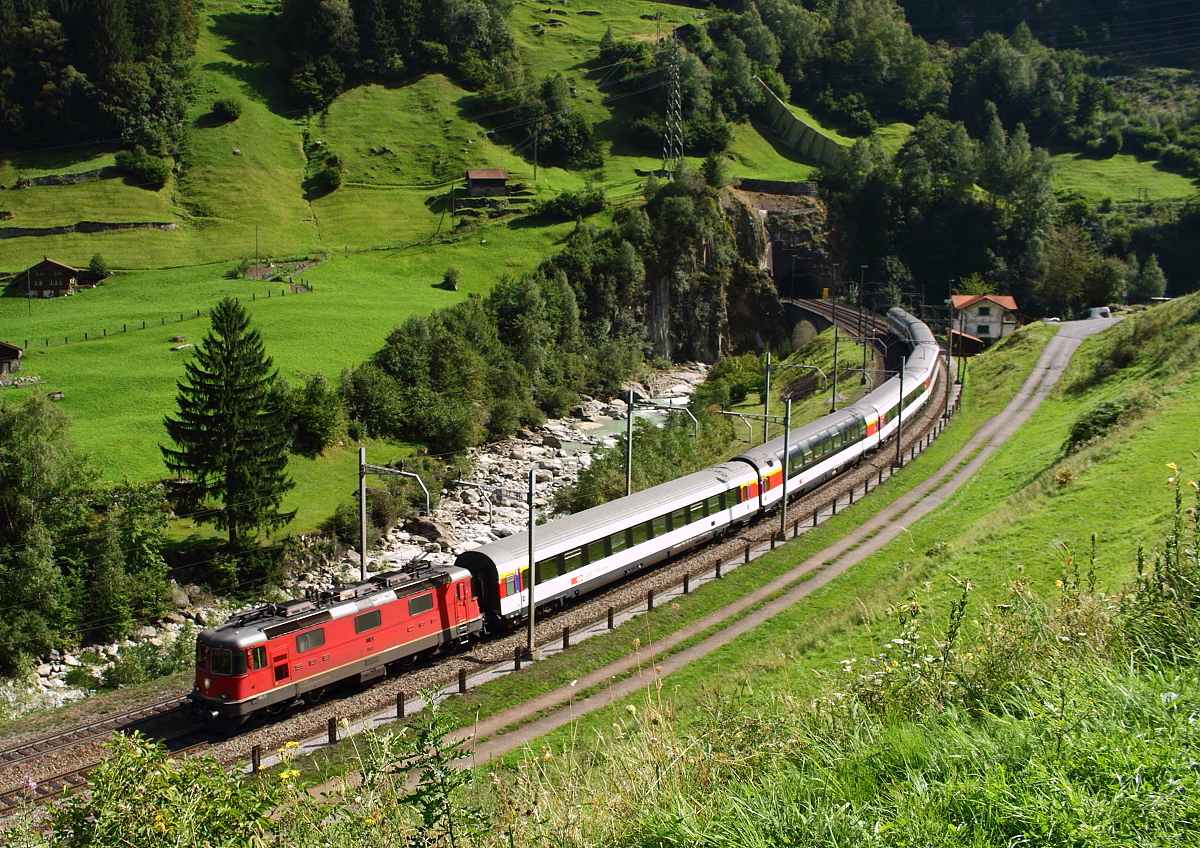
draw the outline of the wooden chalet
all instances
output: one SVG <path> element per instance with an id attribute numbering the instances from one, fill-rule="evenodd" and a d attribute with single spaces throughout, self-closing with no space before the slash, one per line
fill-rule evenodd
<path id="1" fill-rule="evenodd" d="M 506 169 L 497 168 L 493 169 L 466 169 L 466 185 L 468 195 L 472 197 L 499 196 L 506 196 L 508 192 L 507 180 L 508 174 Z"/>
<path id="2" fill-rule="evenodd" d="M 47 298 L 73 294 L 76 288 L 84 281 L 85 273 L 80 270 L 45 257 L 42 261 L 16 275 L 12 284 L 15 291 L 32 298 Z"/>

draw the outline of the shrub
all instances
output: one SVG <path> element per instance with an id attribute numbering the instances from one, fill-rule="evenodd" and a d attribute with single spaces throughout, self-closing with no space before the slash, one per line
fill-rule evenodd
<path id="1" fill-rule="evenodd" d="M 335 190 L 341 186 L 343 179 L 342 171 L 338 163 L 332 162 L 321 171 L 321 179 L 330 191 Z"/>
<path id="2" fill-rule="evenodd" d="M 124 150 L 117 153 L 115 160 L 116 167 L 136 179 L 143 181 L 145 185 L 158 189 L 163 187 L 174 169 L 172 160 L 156 156 L 148 152 L 144 148 L 138 147 L 131 150 Z"/>
<path id="3" fill-rule="evenodd" d="M 1135 392 L 1114 400 L 1101 402 L 1080 414 L 1073 423 L 1063 446 L 1063 455 L 1070 455 L 1091 441 L 1101 438 L 1113 427 L 1137 415 L 1149 402 L 1144 392 Z"/>
<path id="4" fill-rule="evenodd" d="M 214 118 L 222 122 L 231 122 L 237 120 L 242 115 L 243 109 L 243 104 L 239 99 L 233 98 L 224 98 L 213 101 L 211 112 Z"/>
<path id="5" fill-rule="evenodd" d="M 556 220 L 569 221 L 596 213 L 604 209 L 607 201 L 604 188 L 596 186 L 590 186 L 576 191 L 566 190 L 553 197 L 533 203 L 533 213 L 538 216 Z"/>

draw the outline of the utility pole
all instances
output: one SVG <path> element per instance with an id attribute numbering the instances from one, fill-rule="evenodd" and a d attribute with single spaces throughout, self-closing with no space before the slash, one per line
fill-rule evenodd
<path id="1" fill-rule="evenodd" d="M 536 469 L 531 467 L 529 471 L 528 488 L 528 596 L 528 631 L 527 646 L 530 658 L 535 659 L 535 595 L 534 590 L 536 579 L 535 545 L 534 540 L 535 518 L 535 497 Z"/>
<path id="2" fill-rule="evenodd" d="M 859 335 L 859 342 L 863 347 L 862 368 L 860 385 L 865 385 L 867 381 L 867 346 L 865 321 L 864 302 L 865 272 L 866 264 L 860 266 L 860 285 L 858 293 L 859 323 L 860 334 Z"/>
<path id="3" fill-rule="evenodd" d="M 626 496 L 628 497 L 632 492 L 632 458 L 633 452 L 632 448 L 633 432 L 633 390 L 629 388 L 627 396 L 627 434 L 626 453 Z"/>
<path id="4" fill-rule="evenodd" d="M 952 288 L 953 280 L 948 283 L 948 293 L 949 297 L 948 304 L 949 314 L 947 328 L 946 378 L 947 385 L 945 390 L 946 396 L 945 417 L 949 418 L 951 405 L 951 393 L 953 381 L 951 373 L 952 359 L 952 348 L 954 317 L 953 294 Z"/>
<path id="5" fill-rule="evenodd" d="M 429 515 L 431 507 L 431 501 L 429 492 L 424 482 L 418 474 L 402 470 L 366 464 L 366 447 L 360 447 L 359 454 L 360 549 L 360 579 L 366 581 L 367 536 L 366 486 L 365 482 L 367 474 L 373 474 L 377 476 L 401 476 L 411 478 L 417 481 L 424 494 L 426 506 L 424 514 Z"/>
<path id="6" fill-rule="evenodd" d="M 769 402 L 770 395 L 771 353 L 768 349 L 766 354 L 765 377 L 763 399 L 763 440 L 764 444 L 768 440 Z"/>
<path id="7" fill-rule="evenodd" d="M 790 444 L 790 430 L 791 398 L 786 399 L 784 423 L 784 440 L 782 474 L 781 511 L 781 539 L 786 539 L 788 496 L 789 462 Z"/>
<path id="8" fill-rule="evenodd" d="M 895 465 L 898 467 L 902 466 L 902 449 L 901 445 L 904 404 L 904 373 L 906 366 L 906 358 L 902 358 L 899 373 L 899 397 L 897 417 L 896 444 L 896 458 Z"/>
<path id="9" fill-rule="evenodd" d="M 831 412 L 836 411 L 836 395 L 838 375 L 838 359 L 839 337 L 839 329 L 837 323 L 837 304 L 836 299 L 833 302 L 833 318 L 835 334 L 835 340 L 831 387 Z"/>

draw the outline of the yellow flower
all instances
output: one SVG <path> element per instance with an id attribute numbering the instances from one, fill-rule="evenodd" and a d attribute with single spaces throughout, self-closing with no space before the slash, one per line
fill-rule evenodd
<path id="1" fill-rule="evenodd" d="M 1171 462 L 1166 465 L 1172 472 L 1178 472 L 1178 467 L 1175 463 Z"/>

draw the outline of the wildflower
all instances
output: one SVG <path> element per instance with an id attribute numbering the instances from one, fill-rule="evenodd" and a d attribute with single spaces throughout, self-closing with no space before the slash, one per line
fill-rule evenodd
<path id="1" fill-rule="evenodd" d="M 36 791 L 39 785 L 36 780 L 31 777 L 27 779 L 26 784 L 26 788 L 30 791 Z"/>
<path id="2" fill-rule="evenodd" d="M 632 715 L 636 714 L 637 710 L 636 706 L 632 704 L 628 704 L 625 708 L 628 713 Z"/>
<path id="3" fill-rule="evenodd" d="M 1165 465 L 1173 472 L 1178 472 L 1178 466 L 1174 462 L 1170 462 Z"/>
<path id="4" fill-rule="evenodd" d="M 365 819 L 365 824 L 369 826 L 375 824 L 376 820 L 373 818 L 369 817 Z"/>
<path id="5" fill-rule="evenodd" d="M 1056 583 L 1055 584 L 1056 588 L 1062 588 L 1064 585 L 1063 580 L 1059 579 L 1054 582 Z"/>
<path id="6" fill-rule="evenodd" d="M 286 749 L 297 748 L 299 747 L 299 741 L 291 740 L 287 742 L 282 746 Z"/>

